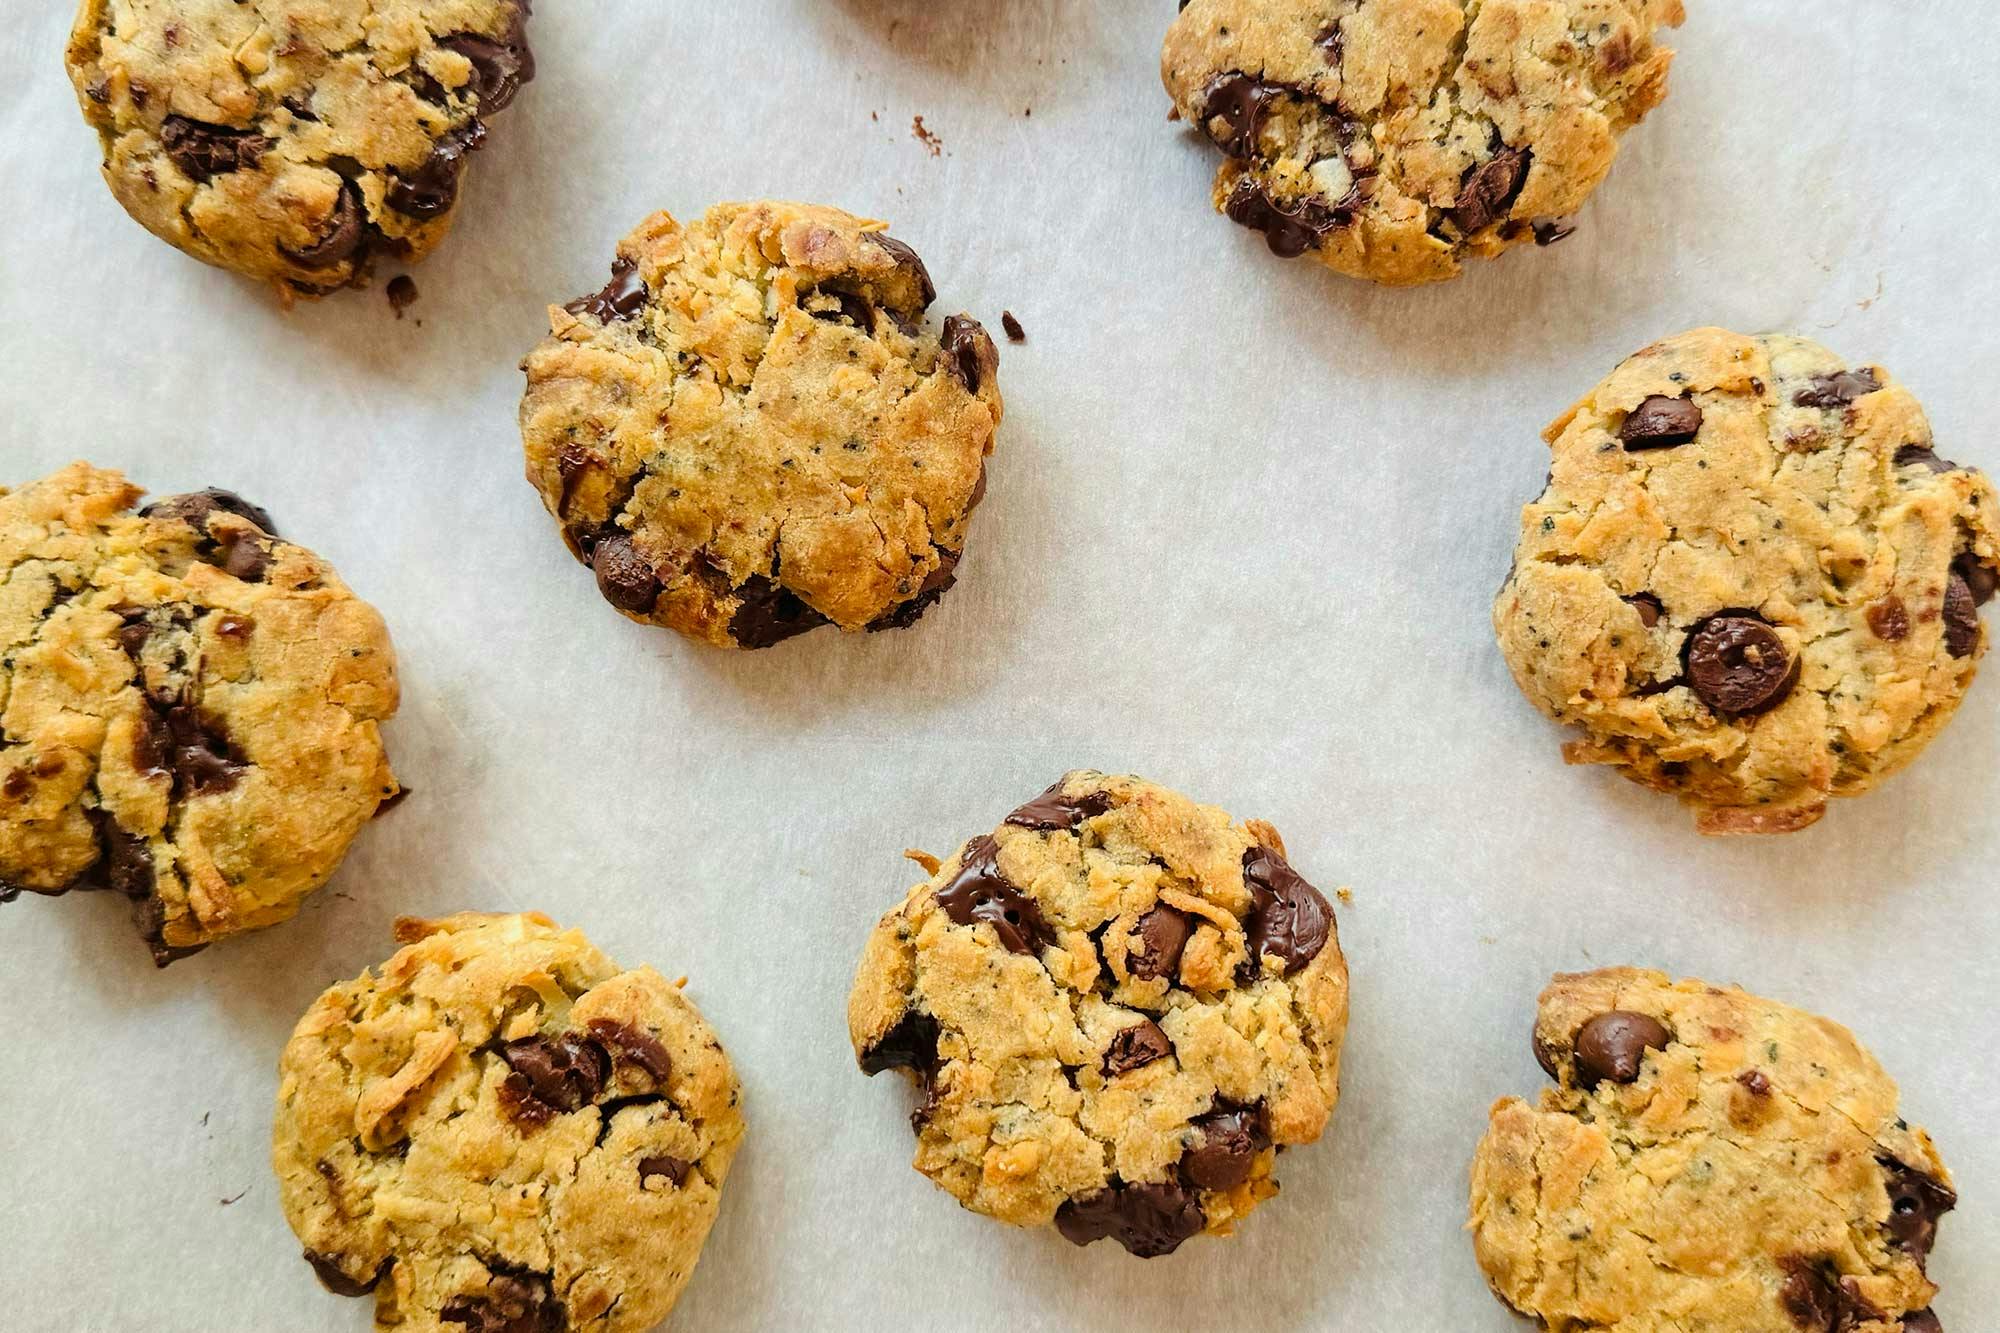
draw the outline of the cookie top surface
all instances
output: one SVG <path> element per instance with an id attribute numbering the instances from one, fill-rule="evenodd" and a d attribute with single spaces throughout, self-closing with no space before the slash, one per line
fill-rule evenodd
<path id="1" fill-rule="evenodd" d="M 223 937 L 286 919 L 332 874 L 359 828 L 398 790 L 378 730 L 399 702 L 394 654 L 383 622 L 312 552 L 276 537 L 269 515 L 228 492 L 207 491 L 161 499 L 133 512 L 142 492 L 117 473 L 78 463 L 40 481 L 0 494 L 0 902 L 27 890 L 56 895 L 72 888 L 114 889 L 134 899 L 140 931 L 162 964 Z"/>
<path id="2" fill-rule="evenodd" d="M 1663 99 L 1672 52 L 1654 44 L 1656 30 L 1683 20 L 1682 0 L 1188 0 L 1168 32 L 1161 73 L 1180 117 L 1210 139 L 1227 157 L 1215 181 L 1215 205 L 1234 220 L 1263 233 L 1272 251 L 1288 258 L 1310 252 L 1339 272 L 1393 286 L 1454 278 L 1469 254 L 1490 257 L 1530 240 L 1547 245 L 1574 230 L 1570 219 L 1609 172 L 1621 135 Z"/>
<path id="3" fill-rule="evenodd" d="M 1347 973 L 1328 901 L 1287 864 L 1276 831 L 1256 820 L 1246 824 L 1140 779 L 1076 771 L 958 850 L 871 932 L 849 1001 L 849 1031 L 863 1071 L 904 1068 L 928 1093 L 912 1122 L 919 1141 L 914 1165 L 968 1208 L 1020 1226 L 1051 1223 L 1078 1245 L 1109 1236 L 1144 1258 L 1167 1253 L 1198 1232 L 1223 1233 L 1275 1190 L 1273 1147 L 1315 1141 L 1335 1106 L 1347 1008 Z"/>
<path id="4" fill-rule="evenodd" d="M 1542 711 L 1587 733 L 1566 750 L 1573 762 L 1602 762 L 1694 804 L 1704 832 L 1780 832 L 1819 819 L 1829 796 L 1862 793 L 1913 757 L 1946 722 L 1973 677 L 1986 641 L 1977 608 L 1991 595 L 2000 566 L 1994 491 L 1984 475 L 1940 459 L 1919 403 L 1878 366 L 1852 367 L 1805 339 L 1701 329 L 1655 344 L 1629 359 L 1545 432 L 1554 452 L 1548 489 L 1524 510 L 1515 566 L 1497 598 L 1493 616 L 1503 652 L 1522 689 Z"/>
<path id="5" fill-rule="evenodd" d="M 525 32 L 529 0 L 82 0 L 66 60 L 85 115 L 102 140 L 105 178 L 122 206 L 154 234 L 205 262 L 314 296 L 364 279 L 378 251 L 411 262 L 428 252 L 448 230 L 468 155 L 484 144 L 487 117 L 508 105 L 535 71 Z"/>
<path id="6" fill-rule="evenodd" d="M 327 990 L 302 1018 L 282 1054 L 272 1157 L 285 1213 L 322 1283 L 340 1295 L 375 1294 L 377 1327 L 416 1333 L 649 1329 L 669 1312 L 694 1269 L 744 1128 L 734 1072 L 713 1031 L 678 988 L 649 967 L 623 971 L 582 936 L 539 915 L 467 914 L 432 922 L 399 920 L 400 950 L 379 969 Z"/>
<path id="7" fill-rule="evenodd" d="M 1557 977 L 1541 998 L 1534 1038 L 1537 1057 L 1556 1083 L 1535 1107 L 1512 1097 L 1497 1103 L 1473 1164 L 1470 1223 L 1479 1264 L 1502 1300 L 1557 1333 L 1602 1329 L 1625 1333 L 1679 1333 L 1694 1329 L 1829 1333 L 1938 1333 L 1928 1308 L 1936 1289 L 1923 1272 L 1940 1216 L 1956 1203 L 1948 1174 L 1926 1133 L 1897 1118 L 1898 1088 L 1845 1027 L 1746 992 L 1627 967 Z"/>
<path id="8" fill-rule="evenodd" d="M 952 584 L 1002 412 L 994 341 L 966 314 L 924 325 L 935 291 L 919 257 L 875 223 L 826 207 L 766 202 L 720 205 L 690 226 L 659 212 L 622 241 L 608 286 L 551 313 L 551 335 L 526 358 L 527 389 L 520 416 L 528 473 L 576 556 L 593 567 L 601 595 L 622 613 L 718 646 L 761 648 L 829 622 L 849 631 L 909 626 Z"/>

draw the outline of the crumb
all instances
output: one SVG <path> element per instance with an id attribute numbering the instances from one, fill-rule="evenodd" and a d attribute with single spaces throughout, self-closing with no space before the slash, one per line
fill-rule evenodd
<path id="1" fill-rule="evenodd" d="M 1011 311 L 1003 310 L 1001 318 L 1002 327 L 1008 339 L 1014 343 L 1021 343 L 1025 341 L 1025 332 L 1019 321 Z"/>
<path id="2" fill-rule="evenodd" d="M 1167 117 L 1169 123 L 1177 122 L 1181 120 L 1181 114 L 1177 105 L 1170 105 L 1169 111 Z"/>
<path id="3" fill-rule="evenodd" d="M 400 274 L 387 283 L 386 292 L 387 298 L 398 320 L 402 319 L 405 312 L 415 303 L 419 296 L 417 285 L 408 274 Z"/>
<path id="4" fill-rule="evenodd" d="M 917 864 L 925 870 L 927 874 L 936 875 L 941 863 L 937 857 L 918 849 L 906 849 L 903 854 L 905 858 Z"/>
<path id="5" fill-rule="evenodd" d="M 201 1118 L 200 1124 L 204 1127 L 208 1125 L 212 1112 L 205 1112 Z"/>
<path id="6" fill-rule="evenodd" d="M 1023 110 L 1024 117 L 1032 117 L 1032 107 L 1028 107 Z"/>
<path id="7" fill-rule="evenodd" d="M 942 140 L 926 126 L 921 115 L 913 117 L 912 133 L 933 157 L 941 156 L 943 145 Z"/>
<path id="8" fill-rule="evenodd" d="M 879 113 L 871 110 L 870 117 L 872 122 L 879 123 Z"/>
<path id="9" fill-rule="evenodd" d="M 1352 906 L 1354 900 L 1351 888 L 1343 886 L 1336 890 L 1336 896 L 1343 905 Z"/>
<path id="10" fill-rule="evenodd" d="M 245 1189 L 234 1196 L 219 1199 L 220 1206 L 226 1207 L 232 1205 L 248 1194 L 248 1186 Z"/>

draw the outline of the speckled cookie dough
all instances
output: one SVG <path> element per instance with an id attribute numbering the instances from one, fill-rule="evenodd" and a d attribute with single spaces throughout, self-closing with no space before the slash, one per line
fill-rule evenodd
<path id="1" fill-rule="evenodd" d="M 1984 475 L 1939 457 L 1920 404 L 1879 366 L 1852 367 L 1805 339 L 1701 329 L 1652 345 L 1631 358 L 1544 432 L 1554 456 L 1545 493 L 1525 508 L 1515 564 L 1493 608 L 1499 643 L 1521 689 L 1545 713 L 1586 733 L 1564 749 L 1571 762 L 1611 764 L 1633 780 L 1682 797 L 1707 833 L 1784 833 L 1818 821 L 1829 797 L 1861 794 L 1910 761 L 1947 722 L 1973 678 L 1987 641 L 1977 608 L 1992 596 L 2000 571 L 1993 489 Z"/>
<path id="2" fill-rule="evenodd" d="M 118 473 L 76 463 L 43 480 L 0 494 L 0 904 L 20 894 L 108 888 L 133 900 L 139 931 L 161 966 L 229 935 L 285 920 L 333 873 L 360 827 L 399 792 L 378 729 L 398 706 L 395 659 L 383 621 L 312 552 L 279 538 L 268 514 L 227 491 L 211 490 L 161 499 L 132 512 L 142 493 Z"/>
<path id="3" fill-rule="evenodd" d="M 520 415 L 528 474 L 575 556 L 593 569 L 600 594 L 623 614 L 720 647 L 762 648 L 828 623 L 850 632 L 910 626 L 953 584 L 1002 412 L 994 341 L 964 313 L 925 327 L 936 289 L 917 254 L 874 223 L 825 207 L 768 202 L 721 205 L 688 227 L 659 212 L 624 239 L 604 290 L 550 311 L 551 334 L 524 362 L 528 384 Z"/>
<path id="4" fill-rule="evenodd" d="M 1263 233 L 1272 251 L 1288 258 L 1310 253 L 1338 272 L 1398 287 L 1455 278 L 1468 256 L 1491 257 L 1530 241 L 1546 247 L 1574 231 L 1573 217 L 1610 171 L 1620 136 L 1663 100 L 1672 52 L 1655 44 L 1656 31 L 1683 21 L 1682 0 L 1188 0 L 1167 34 L 1161 72 L 1178 114 L 1227 155 L 1213 187 L 1216 207 L 1234 221 Z"/>
<path id="5" fill-rule="evenodd" d="M 744 1128 L 734 1072 L 713 1031 L 678 988 L 649 967 L 623 971 L 574 929 L 562 930 L 541 914 L 467 914 L 436 921 L 399 920 L 400 950 L 379 969 L 327 990 L 300 1021 L 281 1058 L 272 1158 L 286 1215 L 321 1283 L 339 1295 L 375 1297 L 375 1328 L 400 1333 L 640 1333 L 667 1316 L 694 1271 Z"/>
<path id="6" fill-rule="evenodd" d="M 1329 902 L 1288 864 L 1277 831 L 1257 820 L 1237 825 L 1223 812 L 1135 778 L 1076 771 L 961 847 L 946 864 L 913 853 L 932 873 L 870 935 L 849 1002 L 849 1031 L 863 1072 L 904 1069 L 927 1094 L 911 1121 L 919 1141 L 914 1166 L 970 1209 L 1022 1227 L 1050 1224 L 1079 1246 L 1109 1236 L 1141 1258 L 1166 1254 L 1197 1233 L 1223 1234 L 1276 1190 L 1274 1150 L 1317 1140 L 1336 1104 L 1349 983 Z"/>
<path id="7" fill-rule="evenodd" d="M 1497 1102 L 1473 1164 L 1470 1223 L 1477 1260 L 1499 1298 L 1555 1333 L 1941 1333 L 1925 1268 L 1941 1216 L 1957 1203 L 1951 1180 L 1927 1133 L 1897 1117 L 1897 1085 L 1839 1024 L 1743 992 L 1629 967 L 1557 977 L 1542 997 L 1534 1037 L 1536 1056 L 1557 1086 L 1542 1093 L 1539 1109 L 1513 1097 Z"/>
<path id="8" fill-rule="evenodd" d="M 378 252 L 411 263 L 429 252 L 449 230 L 468 156 L 486 141 L 485 118 L 507 106 L 535 71 L 526 36 L 529 0 L 81 0 L 66 59 L 84 114 L 102 141 L 104 177 L 124 209 L 155 235 L 196 258 L 298 294 L 317 295 L 364 281 Z"/>

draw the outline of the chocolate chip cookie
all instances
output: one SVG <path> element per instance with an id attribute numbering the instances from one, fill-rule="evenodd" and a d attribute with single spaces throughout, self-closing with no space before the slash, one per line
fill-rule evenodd
<path id="1" fill-rule="evenodd" d="M 1630 778 L 1688 801 L 1705 833 L 1786 832 L 1818 821 L 1829 797 L 1861 794 L 1910 761 L 1946 723 L 1972 679 L 1987 642 L 1978 611 L 2000 580 L 1994 489 L 1982 474 L 1940 458 L 1918 401 L 1878 366 L 1852 367 L 1805 339 L 1702 329 L 1652 345 L 1631 358 L 1544 432 L 1554 454 L 1547 490 L 1525 509 L 1515 564 L 1493 608 L 1500 645 L 1520 687 L 1543 712 L 1586 733 L 1564 749 L 1571 762 L 1612 764 Z"/>
<path id="2" fill-rule="evenodd" d="M 1925 1267 L 1941 1216 L 1957 1202 L 1948 1174 L 1927 1134 L 1897 1117 L 1897 1087 L 1845 1027 L 1745 992 L 1628 968 L 1558 976 L 1542 996 L 1533 1040 L 1537 1057 L 1556 1084 L 1535 1107 L 1513 1097 L 1497 1103 L 1473 1164 L 1470 1223 L 1477 1260 L 1501 1300 L 1556 1333 L 1598 1329 L 1651 1333 L 1706 1329 L 1767 1333 L 1940 1333 Z"/>
<path id="3" fill-rule="evenodd" d="M 1288 258 L 1310 253 L 1336 271 L 1390 285 L 1413 285 L 1456 277 L 1468 256 L 1492 257 L 1529 241 L 1546 247 L 1573 232 L 1573 216 L 1609 173 L 1621 135 L 1663 100 L 1672 52 L 1655 44 L 1656 29 L 1683 21 L 1680 0 L 1186 0 L 1165 41 L 1161 73 L 1178 114 L 1226 154 L 1213 191 L 1218 210 L 1263 234 L 1272 252 Z"/>
<path id="4" fill-rule="evenodd" d="M 527 388 L 520 415 L 529 478 L 606 601 L 623 614 L 720 647 L 763 648 L 827 623 L 852 631 L 909 627 L 953 584 L 1002 411 L 994 341 L 964 313 L 927 327 L 935 287 L 916 253 L 873 223 L 830 208 L 767 202 L 720 205 L 688 227 L 658 212 L 622 241 L 605 288 L 551 311 L 551 335 L 526 358 Z"/>
<path id="5" fill-rule="evenodd" d="M 105 177 L 118 201 L 149 231 L 199 260 L 278 285 L 285 294 L 319 295 L 364 281 L 378 252 L 411 262 L 428 253 L 448 232 L 469 156 L 486 141 L 486 118 L 510 104 L 535 70 L 525 33 L 530 0 L 82 0 L 66 60 L 86 117 L 101 139 Z"/>
<path id="6" fill-rule="evenodd" d="M 867 943 L 849 1003 L 849 1031 L 863 1072 L 903 1069 L 926 1094 L 911 1122 L 918 1142 L 914 1166 L 970 1209 L 1022 1227 L 1050 1223 L 1079 1246 L 1109 1236 L 1140 1257 L 1164 1256 L 1198 1233 L 1224 1234 L 1277 1189 L 1274 1150 L 1317 1140 L 1334 1109 L 1347 1011 L 1347 975 L 1329 902 L 1289 864 L 1275 829 L 1259 821 L 1234 824 L 1225 813 L 1138 779 L 1077 771 L 1008 815 L 993 832 L 970 839 L 945 863 L 913 853 L 932 874 L 877 924 Z"/>
<path id="7" fill-rule="evenodd" d="M 224 490 L 162 498 L 134 511 L 142 492 L 115 472 L 76 463 L 41 481 L 0 493 L 0 904 L 27 892 L 109 889 L 132 899 L 140 933 L 162 966 L 226 936 L 285 920 L 333 873 L 358 830 L 398 791 L 378 729 L 399 703 L 394 654 L 383 622 L 314 553 L 282 539 L 265 511 Z"/>
<path id="8" fill-rule="evenodd" d="M 670 1311 L 693 1272 L 744 1129 L 734 1071 L 710 1027 L 678 988 L 649 967 L 623 971 L 584 938 L 533 913 L 398 921 L 399 951 L 379 969 L 327 990 L 303 1017 L 282 1053 L 272 1154 L 284 1211 L 320 1281 L 338 1295 L 375 1297 L 375 1326 L 417 1333 L 557 1333 L 649 1330 Z"/>

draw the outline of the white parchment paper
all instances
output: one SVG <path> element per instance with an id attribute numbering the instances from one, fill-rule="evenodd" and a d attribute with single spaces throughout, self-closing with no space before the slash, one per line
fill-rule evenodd
<path id="1" fill-rule="evenodd" d="M 1992 406 L 2000 285 L 1985 238 L 2000 207 L 1987 5 L 1693 0 L 1668 103 L 1634 134 L 1575 238 L 1419 292 L 1386 292 L 1275 258 L 1207 207 L 1213 153 L 1167 119 L 1155 68 L 1169 0 L 544 0 L 532 28 L 541 71 L 477 159 L 455 236 L 415 273 L 422 299 L 400 323 L 377 288 L 294 310 L 153 242 L 110 199 L 60 65 L 69 5 L 16 2 L 0 26 L 0 485 L 88 456 L 162 492 L 220 484 L 255 498 L 385 612 L 400 650 L 406 699 L 389 741 L 412 798 L 362 835 L 340 876 L 292 923 L 156 973 L 108 895 L 22 901 L 0 910 L 0 1324 L 12 1330 L 347 1330 L 367 1328 L 367 1306 L 321 1292 L 282 1219 L 266 1157 L 275 1060 L 291 1024 L 321 988 L 387 956 L 394 915 L 534 908 L 583 927 L 616 958 L 685 974 L 743 1074 L 751 1133 L 676 1328 L 1509 1330 L 1461 1235 L 1467 1161 L 1492 1099 L 1541 1086 L 1525 1033 L 1549 972 L 1630 961 L 1747 986 L 1848 1022 L 1905 1084 L 1907 1115 L 1932 1127 L 1963 1192 L 1932 1262 L 1953 1333 L 1991 1327 L 2000 1292 L 1995 852 L 2000 683 L 1986 682 L 1915 769 L 1787 840 L 1702 842 L 1675 804 L 1557 757 L 1562 735 L 1518 697 L 1490 639 L 1487 607 L 1546 461 L 1538 429 L 1636 347 L 1698 323 L 1795 330 L 1891 368 L 1925 399 L 1947 456 L 2000 467 Z M 1283 1160 L 1283 1193 L 1230 1239 L 1148 1264 L 972 1217 L 909 1169 L 908 1092 L 856 1073 L 844 1034 L 844 995 L 867 927 L 913 881 L 904 846 L 945 853 L 1071 766 L 1135 771 L 1279 827 L 1307 876 L 1354 892 L 1339 918 L 1356 988 L 1343 1103 L 1326 1139 Z M 704 651 L 611 614 L 519 475 L 516 363 L 544 329 L 544 305 L 599 286 L 617 238 L 648 211 L 765 195 L 818 199 L 884 218 L 927 259 L 948 311 L 1019 315 L 1029 341 L 1002 349 L 1008 417 L 957 589 L 912 632 L 846 639 L 825 630 L 754 656 Z"/>

